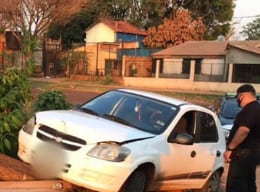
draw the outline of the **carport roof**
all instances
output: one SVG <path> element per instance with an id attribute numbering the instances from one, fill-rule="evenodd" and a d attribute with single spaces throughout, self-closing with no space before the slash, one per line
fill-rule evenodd
<path id="1" fill-rule="evenodd" d="M 250 41 L 188 41 L 182 44 L 172 47 L 167 48 L 152 54 L 153 57 L 159 57 L 180 56 L 222 56 L 226 55 L 227 52 L 230 47 L 241 49 L 241 50 L 257 54 L 260 54 L 260 41 L 258 40 L 252 40 Z"/>
<path id="2" fill-rule="evenodd" d="M 235 41 L 229 42 L 229 46 L 230 46 L 246 51 L 258 54 L 260 54 L 260 41 L 258 40 L 253 40 L 255 41 L 251 40 L 253 41 Z"/>
<path id="3" fill-rule="evenodd" d="M 151 56 L 155 57 L 162 56 L 162 57 L 167 56 L 222 56 L 226 55 L 226 50 L 228 43 L 227 41 L 188 41 L 180 45 L 175 46 L 156 52 Z"/>

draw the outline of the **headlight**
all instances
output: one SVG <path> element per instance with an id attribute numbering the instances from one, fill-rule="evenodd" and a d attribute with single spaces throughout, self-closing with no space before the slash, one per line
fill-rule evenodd
<path id="1" fill-rule="evenodd" d="M 127 148 L 119 145 L 115 143 L 99 143 L 99 144 L 89 151 L 87 155 L 101 159 L 109 161 L 119 162 L 124 161 L 126 157 L 130 154 L 130 150 Z"/>
<path id="2" fill-rule="evenodd" d="M 30 118 L 27 122 L 22 128 L 26 133 L 31 134 L 33 133 L 31 132 L 33 132 L 36 121 L 35 119 L 37 118 L 34 116 Z"/>

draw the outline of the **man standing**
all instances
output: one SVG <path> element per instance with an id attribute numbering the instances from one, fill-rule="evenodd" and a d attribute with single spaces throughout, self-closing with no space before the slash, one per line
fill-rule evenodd
<path id="1" fill-rule="evenodd" d="M 249 84 L 244 84 L 237 89 L 237 99 L 238 103 L 242 109 L 235 119 L 233 127 L 230 133 L 230 136 L 227 145 L 227 149 L 224 155 L 225 160 L 230 163 L 228 173 L 226 189 L 226 192 L 256 192 L 256 167 L 259 162 L 260 150 L 260 105 L 257 101 L 256 96 L 256 92 L 253 86 Z"/>

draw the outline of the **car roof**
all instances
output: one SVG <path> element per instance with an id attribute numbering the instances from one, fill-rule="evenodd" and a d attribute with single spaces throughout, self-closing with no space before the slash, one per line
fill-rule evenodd
<path id="1" fill-rule="evenodd" d="M 152 92 L 140 90 L 130 89 L 120 88 L 122 89 L 118 89 L 116 90 L 125 92 L 129 93 L 136 94 L 146 97 L 147 97 L 158 100 L 175 105 L 178 105 L 176 106 L 187 104 L 194 105 L 196 105 L 179 99 L 174 98 L 167 96 Z"/>
<path id="2" fill-rule="evenodd" d="M 226 99 L 236 99 L 236 93 L 231 92 L 227 92 L 227 94 L 226 92 L 223 98 Z M 258 93 L 256 94 L 257 100 L 260 100 L 260 94 Z"/>

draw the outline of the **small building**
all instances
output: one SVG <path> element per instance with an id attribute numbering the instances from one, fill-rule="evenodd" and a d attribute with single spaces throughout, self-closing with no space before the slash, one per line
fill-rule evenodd
<path id="1" fill-rule="evenodd" d="M 164 49 L 151 55 L 153 59 L 152 70 L 152 75 L 150 78 L 142 77 L 136 78 L 124 77 L 124 83 L 129 86 L 163 88 L 182 90 L 213 91 L 226 92 L 235 91 L 237 87 L 242 83 L 253 83 L 260 93 L 260 41 L 189 41 L 180 45 Z"/>
<path id="2" fill-rule="evenodd" d="M 152 54 L 153 59 L 157 59 L 161 60 L 161 64 L 160 69 L 158 76 L 162 78 L 169 78 L 190 79 L 192 74 L 194 81 L 212 81 L 225 82 L 227 79 L 227 69 L 226 58 L 227 50 L 226 48 L 228 43 L 224 41 L 220 42 L 216 41 L 189 41 L 180 45 L 168 48 Z M 194 72 L 191 73 L 191 65 L 192 61 L 195 65 L 194 68 Z"/>
<path id="3" fill-rule="evenodd" d="M 115 20 L 101 19 L 100 22 L 93 25 L 86 29 L 86 36 L 85 40 L 86 44 L 86 49 L 88 57 L 88 73 L 95 75 L 104 75 L 111 74 L 114 76 L 121 76 L 123 55 L 125 55 L 125 52 L 143 47 L 143 39 L 147 34 L 146 32 L 136 27 L 125 21 L 119 20 Z"/>

